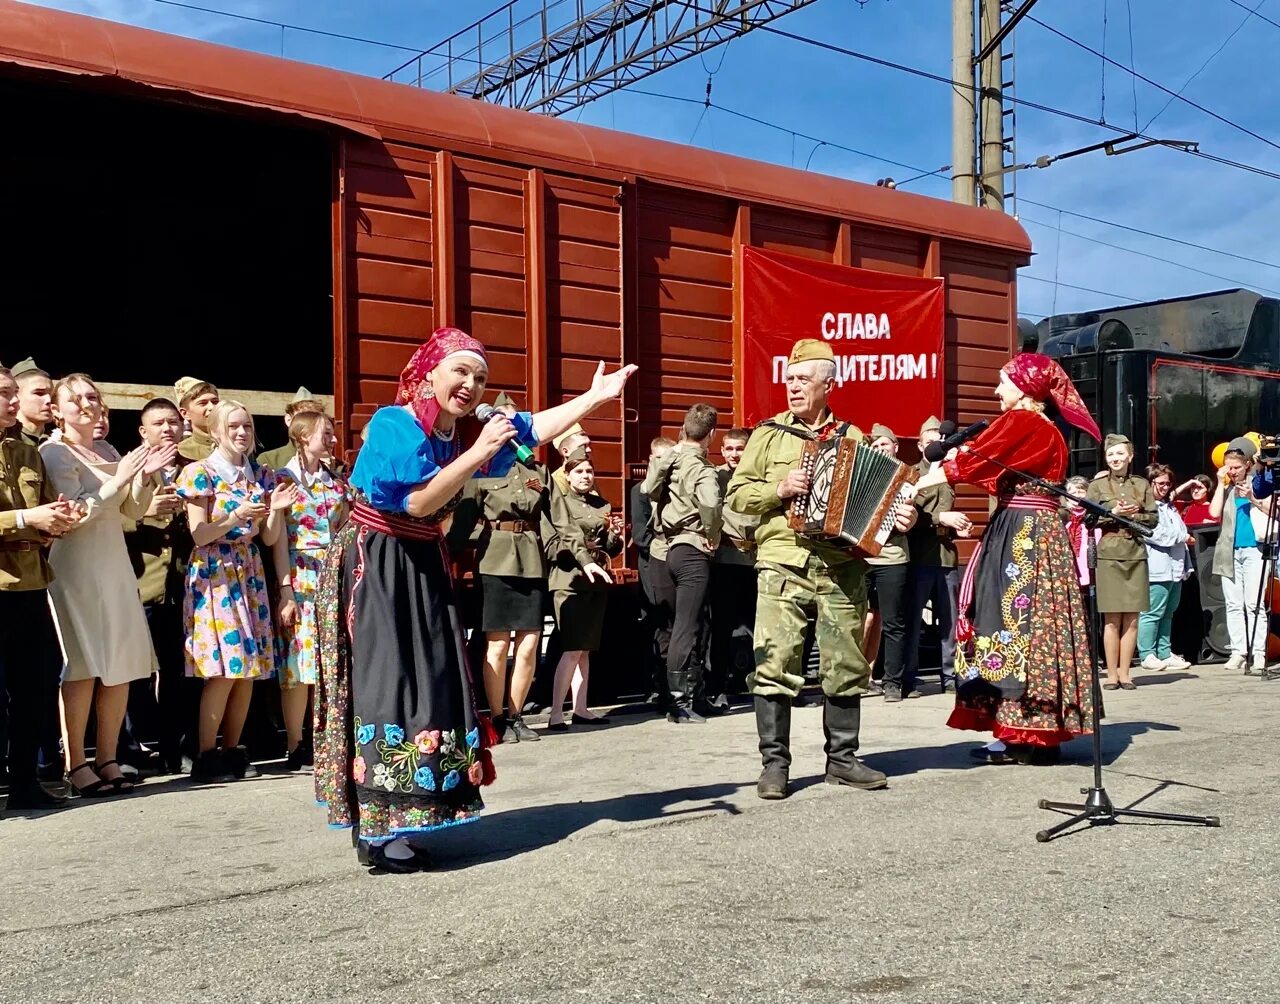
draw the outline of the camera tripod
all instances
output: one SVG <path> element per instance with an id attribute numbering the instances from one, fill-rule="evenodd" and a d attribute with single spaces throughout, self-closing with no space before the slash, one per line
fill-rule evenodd
<path id="1" fill-rule="evenodd" d="M 1254 646 L 1254 636 L 1259 620 L 1266 616 L 1269 622 L 1270 601 L 1270 591 L 1268 587 L 1276 564 L 1277 513 L 1274 480 L 1274 461 L 1259 461 L 1272 478 L 1273 489 L 1269 499 L 1265 532 L 1258 544 L 1262 559 L 1262 563 L 1256 599 L 1252 610 L 1253 619 L 1251 624 L 1249 608 L 1244 610 L 1246 645 L 1244 675 L 1253 675 Z M 1263 631 L 1263 665 L 1259 678 L 1264 682 L 1280 678 L 1280 668 L 1268 669 L 1265 662 L 1266 637 L 1268 632 Z"/>
<path id="2" fill-rule="evenodd" d="M 1092 697 L 1092 786 L 1080 789 L 1086 800 L 1080 804 L 1041 799 L 1037 804 L 1040 809 L 1069 813 L 1069 817 L 1035 834 L 1037 842 L 1048 842 L 1079 823 L 1091 826 L 1111 824 L 1124 819 L 1144 819 L 1216 827 L 1220 826 L 1220 817 L 1168 813 L 1115 807 L 1103 784 L 1102 772 L 1101 719 L 1102 695 L 1098 664 L 1096 580 L 1097 555 L 1092 529 L 1099 521 L 1106 519 L 1142 537 L 1149 536 L 1148 531 L 1137 523 L 1114 514 L 1102 506 L 1087 499 L 1071 496 L 1064 488 L 1016 469 L 969 448 L 978 458 L 989 462 L 1023 481 L 1086 510 L 1087 550 L 1090 581 L 1085 593 L 1086 625 Z"/>

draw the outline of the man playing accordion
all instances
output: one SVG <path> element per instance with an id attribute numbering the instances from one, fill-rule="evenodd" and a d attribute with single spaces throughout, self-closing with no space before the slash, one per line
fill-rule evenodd
<path id="1" fill-rule="evenodd" d="M 797 534 L 788 526 L 788 511 L 794 498 L 809 492 L 809 478 L 798 466 L 806 440 L 843 436 L 860 442 L 866 438 L 857 427 L 834 418 L 826 403 L 834 385 L 835 362 L 831 347 L 822 341 L 806 339 L 794 344 L 786 369 L 787 410 L 760 425 L 752 433 L 741 462 L 728 485 L 726 503 L 735 512 L 756 516 L 760 521 L 756 533 L 758 581 L 753 671 L 747 681 L 754 700 L 763 770 L 756 788 L 761 799 L 786 798 L 789 775 L 791 705 L 802 689 L 804 641 L 809 620 L 816 617 L 816 638 L 820 653 L 820 679 L 825 698 L 823 716 L 827 782 L 865 789 L 885 788 L 888 777 L 858 760 L 861 696 L 869 691 L 870 669 L 862 649 L 863 622 L 866 611 L 866 562 L 832 543 Z M 914 508 L 908 502 L 895 509 L 895 526 L 904 532 L 915 522 Z"/>

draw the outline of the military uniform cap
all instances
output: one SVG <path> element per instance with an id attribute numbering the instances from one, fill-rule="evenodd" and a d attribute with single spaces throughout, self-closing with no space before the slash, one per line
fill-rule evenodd
<path id="1" fill-rule="evenodd" d="M 941 420 L 935 416 L 929 416 L 922 425 L 920 429 L 920 437 L 922 438 L 926 433 L 934 431 L 940 431 L 941 427 Z"/>
<path id="2" fill-rule="evenodd" d="M 304 386 L 300 386 L 292 399 L 294 403 L 306 400 L 312 400 L 315 396 Z"/>
<path id="3" fill-rule="evenodd" d="M 585 431 L 580 424 L 575 423 L 552 440 L 552 444 L 558 451 L 563 442 L 571 436 L 580 435 L 584 435 Z"/>
<path id="4" fill-rule="evenodd" d="M 16 378 L 28 372 L 42 372 L 32 357 L 27 357 L 13 365 L 10 369 L 12 376 Z"/>
<path id="5" fill-rule="evenodd" d="M 834 361 L 834 354 L 829 344 L 824 341 L 816 339 L 801 339 L 794 344 L 788 360 L 789 365 L 815 360 Z"/>
<path id="6" fill-rule="evenodd" d="M 892 430 L 883 424 L 877 423 L 872 426 L 869 440 L 874 441 L 881 438 L 886 438 L 897 444 L 898 440 L 896 436 Z"/>
<path id="7" fill-rule="evenodd" d="M 184 376 L 175 382 L 174 388 L 177 401 L 180 403 L 191 393 L 193 389 L 209 382 L 201 379 L 189 376 Z"/>
<path id="8" fill-rule="evenodd" d="M 567 473 L 584 461 L 590 461 L 591 454 L 590 449 L 584 446 L 580 446 L 574 450 L 566 457 L 563 468 Z"/>
<path id="9" fill-rule="evenodd" d="M 1127 445 L 1132 449 L 1133 445 L 1130 439 L 1123 434 L 1117 433 L 1113 433 L 1106 436 L 1104 443 L 1104 451 L 1120 445 Z"/>

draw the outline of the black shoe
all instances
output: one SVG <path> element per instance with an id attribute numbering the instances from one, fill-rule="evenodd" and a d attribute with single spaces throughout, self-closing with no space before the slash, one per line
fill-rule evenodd
<path id="1" fill-rule="evenodd" d="M 611 724 L 611 719 L 607 716 L 601 715 L 597 715 L 593 717 L 584 717 L 572 714 L 571 718 L 573 725 L 594 726 L 603 726 Z"/>
<path id="2" fill-rule="evenodd" d="M 225 766 L 234 774 L 236 779 L 251 779 L 261 777 L 260 772 L 249 759 L 247 748 L 243 745 L 239 745 L 224 751 Z"/>
<path id="3" fill-rule="evenodd" d="M 888 787 L 887 775 L 868 766 L 856 757 L 860 731 L 860 697 L 827 697 L 824 707 L 823 721 L 827 759 L 825 781 L 830 784 L 848 786 L 866 790 L 873 790 Z"/>
<path id="4" fill-rule="evenodd" d="M 791 761 L 789 742 L 792 705 L 788 697 L 780 695 L 762 696 L 753 697 L 760 751 L 764 768 L 757 782 L 757 797 L 768 800 L 787 798 L 788 790 L 789 768 Z"/>
<path id="5" fill-rule="evenodd" d="M 569 723 L 562 721 L 561 722 L 555 723 L 548 722 L 546 729 L 547 731 L 560 733 L 568 731 L 570 727 Z"/>
<path id="6" fill-rule="evenodd" d="M 362 866 L 394 874 L 410 874 L 425 870 L 430 867 L 431 861 L 426 852 L 411 846 L 414 856 L 409 859 L 392 858 L 387 856 L 382 845 L 371 845 L 361 840 L 357 845 L 357 859 Z"/>
<path id="7" fill-rule="evenodd" d="M 997 765 L 1011 764 L 1017 762 L 1007 749 L 1003 751 L 993 751 L 984 746 L 969 751 L 971 756 L 988 764 Z"/>
<path id="8" fill-rule="evenodd" d="M 715 717 L 725 714 L 726 708 L 718 706 L 711 702 L 699 701 L 694 703 L 694 710 L 705 718 Z"/>
<path id="9" fill-rule="evenodd" d="M 541 736 L 530 728 L 524 721 L 522 716 L 517 716 L 509 720 L 508 729 L 505 738 L 518 742 L 539 741 Z"/>
<path id="10" fill-rule="evenodd" d="M 49 783 L 60 783 L 63 779 L 63 770 L 61 764 L 48 764 L 37 767 L 37 779 L 42 782 Z"/>
<path id="11" fill-rule="evenodd" d="M 543 710 L 543 707 L 535 701 L 528 701 L 521 710 L 521 716 L 535 716 Z"/>
<path id="12" fill-rule="evenodd" d="M 225 784 L 238 780 L 238 775 L 228 763 L 227 752 L 215 748 L 201 753 L 194 762 L 190 774 L 190 779 L 193 784 Z"/>
<path id="13" fill-rule="evenodd" d="M 491 716 L 491 722 L 494 733 L 497 737 L 497 743 L 502 744 L 508 742 L 519 742 L 518 738 L 510 733 L 509 728 L 509 723 L 505 716 Z"/>
<path id="14" fill-rule="evenodd" d="M 308 735 L 304 737 L 302 745 L 303 755 L 303 759 L 302 763 L 304 767 L 314 767 L 315 763 L 314 744 L 314 739 L 312 735 Z"/>
<path id="15" fill-rule="evenodd" d="M 697 724 L 706 724 L 706 718 L 691 708 L 677 707 L 667 713 L 667 721 L 676 724 L 686 723 Z"/>
<path id="16" fill-rule="evenodd" d="M 1009 752 L 1017 763 L 1025 765 L 1044 766 L 1052 766 L 1058 762 L 1060 746 L 1045 747 L 1032 745 L 1009 746 Z"/>
<path id="17" fill-rule="evenodd" d="M 305 762 L 305 755 L 304 744 L 300 742 L 288 755 L 286 762 L 287 769 L 292 772 L 300 771 L 303 767 Z"/>
<path id="18" fill-rule="evenodd" d="M 891 685 L 883 687 L 883 698 L 885 703 L 896 703 L 903 701 L 903 695 L 900 689 Z"/>
<path id="19" fill-rule="evenodd" d="M 764 800 L 778 800 L 785 799 L 788 795 L 789 774 L 785 768 L 779 765 L 771 764 L 763 769 L 757 781 L 757 796 Z"/>
<path id="20" fill-rule="evenodd" d="M 68 802 L 67 798 L 50 793 L 37 781 L 34 781 L 11 787 L 8 795 L 7 806 L 8 810 L 51 810 L 65 808 Z"/>

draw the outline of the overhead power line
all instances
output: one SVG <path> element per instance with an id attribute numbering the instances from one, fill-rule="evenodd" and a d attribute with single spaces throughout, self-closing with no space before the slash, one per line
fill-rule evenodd
<path id="1" fill-rule="evenodd" d="M 1248 7 L 1242 0 L 1229 0 L 1227 1 L 1246 11 L 1254 17 L 1259 19 L 1280 29 L 1280 23 L 1267 16 L 1260 13 L 1257 9 Z"/>
<path id="2" fill-rule="evenodd" d="M 1133 303 L 1145 302 L 1140 298 L 1081 286 L 1033 275 L 1026 272 L 1019 272 L 1018 281 L 1028 280 L 1090 293 L 1115 299 L 1126 300 Z"/>
<path id="3" fill-rule="evenodd" d="M 1253 264 L 1280 270 L 1280 264 L 1204 245 L 1178 238 L 1069 210 L 1023 197 L 1022 202 L 1099 224 L 1165 241 L 1201 251 L 1220 255 Z"/>
<path id="4" fill-rule="evenodd" d="M 759 30 L 863 61 L 976 93 L 981 90 L 973 82 L 957 80 L 915 67 L 898 63 L 827 42 L 796 34 L 770 26 L 762 26 Z M 1133 133 L 1123 127 L 1039 102 L 1005 94 L 1003 100 L 1008 102 L 1109 131 L 1115 134 L 1163 145 L 1164 140 L 1141 133 Z M 1202 150 L 1176 147 L 1165 147 L 1177 152 L 1200 158 L 1276 180 L 1280 180 L 1280 174 L 1258 166 L 1207 153 Z"/>
<path id="5" fill-rule="evenodd" d="M 1280 291 L 1244 282 L 1234 278 L 1214 273 L 1170 259 L 1133 248 L 1111 243 L 1101 239 L 1069 230 L 1053 224 L 1023 216 L 1019 219 L 1025 223 L 1030 223 L 1069 236 L 1092 243 L 1177 267 L 1228 283 L 1232 286 L 1250 288 L 1280 296 Z"/>
<path id="6" fill-rule="evenodd" d="M 1141 80 L 1151 86 L 1170 96 L 1172 100 L 1178 100 L 1227 125 L 1280 151 L 1280 144 L 1212 110 L 1109 57 L 1083 42 L 1040 20 L 1032 15 L 1028 15 L 1027 19 L 1039 25 L 1047 31 Z"/>

